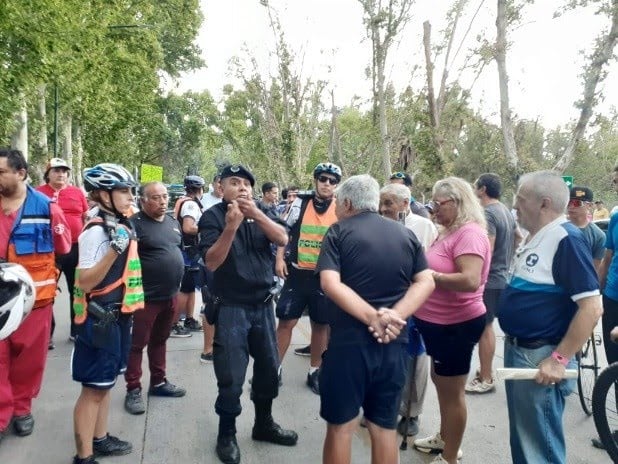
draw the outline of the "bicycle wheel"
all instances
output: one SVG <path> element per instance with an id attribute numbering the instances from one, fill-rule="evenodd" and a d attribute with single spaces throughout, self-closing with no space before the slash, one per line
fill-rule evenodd
<path id="1" fill-rule="evenodd" d="M 593 416 L 595 425 L 600 439 L 613 462 L 618 463 L 618 442 L 616 442 L 618 426 L 617 395 L 618 371 L 618 363 L 614 363 L 602 371 L 599 375 L 593 390 L 592 401 Z"/>
<path id="2" fill-rule="evenodd" d="M 593 334 L 586 342 L 582 349 L 577 355 L 578 363 L 578 376 L 577 380 L 578 390 L 581 405 L 583 410 L 588 416 L 592 415 L 592 392 L 599 372 L 595 335 Z"/>

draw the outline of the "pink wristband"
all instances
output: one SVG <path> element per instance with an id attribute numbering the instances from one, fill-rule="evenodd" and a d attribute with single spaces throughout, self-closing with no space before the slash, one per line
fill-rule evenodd
<path id="1" fill-rule="evenodd" d="M 569 362 L 569 359 L 556 351 L 552 351 L 551 358 L 555 360 L 561 364 L 566 367 Z"/>

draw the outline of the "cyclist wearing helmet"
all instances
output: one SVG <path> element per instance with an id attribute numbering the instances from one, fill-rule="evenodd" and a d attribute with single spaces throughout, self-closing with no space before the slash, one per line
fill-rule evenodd
<path id="1" fill-rule="evenodd" d="M 132 445 L 108 434 L 107 426 L 111 388 L 115 385 L 117 375 L 125 369 L 131 340 L 132 313 L 144 307 L 144 297 L 141 275 L 141 268 L 132 226 L 126 216 L 130 210 L 133 200 L 132 189 L 137 185 L 130 173 L 118 164 L 104 163 L 84 171 L 84 186 L 99 207 L 97 215 L 87 223 L 78 239 L 79 261 L 76 276 L 75 307 L 77 333 L 72 360 L 72 377 L 83 386 L 74 410 L 74 422 L 77 453 L 73 460 L 73 464 L 96 463 L 95 456 L 125 455 L 131 452 Z"/>
<path id="2" fill-rule="evenodd" d="M 277 276 L 287 279 L 281 293 L 275 313 L 279 319 L 277 330 L 277 339 L 280 362 L 281 363 L 290 344 L 292 331 L 306 307 L 308 307 L 312 330 L 310 346 L 294 350 L 297 355 L 311 356 L 310 368 L 307 377 L 307 385 L 315 394 L 319 394 L 318 370 L 321 364 L 321 357 L 327 346 L 328 334 L 327 301 L 320 287 L 319 279 L 314 273 L 323 238 L 330 225 L 336 222 L 334 195 L 335 189 L 342 177 L 341 169 L 337 165 L 330 163 L 320 163 L 314 168 L 315 194 L 310 197 L 299 197 L 293 202 L 286 220 L 290 229 L 289 264 L 285 258 L 285 247 L 278 247 L 275 268 Z"/>
<path id="3" fill-rule="evenodd" d="M 58 274 L 55 264 L 55 255 L 69 253 L 71 240 L 70 231 L 60 208 L 48 198 L 27 185 L 27 161 L 19 150 L 0 149 L 0 260 L 21 264 L 29 273 L 37 288 L 32 312 L 16 330 L 0 341 L 0 436 L 4 435 L 11 421 L 17 436 L 31 435 L 35 423 L 31 411 L 32 401 L 38 394 L 41 386 L 50 335 L 52 308 L 57 288 L 56 281 Z"/>
<path id="4" fill-rule="evenodd" d="M 201 200 L 203 195 L 205 182 L 202 177 L 195 175 L 185 176 L 184 183 L 186 196 L 178 201 L 176 217 L 181 227 L 182 235 L 182 249 L 185 265 L 185 269 L 177 300 L 177 307 L 171 337 L 187 338 L 191 336 L 191 331 L 201 331 L 202 327 L 197 320 L 193 318 L 193 314 L 195 303 L 195 291 L 203 285 L 204 273 L 202 266 L 198 262 L 200 257 L 198 247 L 199 239 L 197 226 L 203 211 Z M 182 313 L 186 315 L 184 326 L 178 321 Z"/>

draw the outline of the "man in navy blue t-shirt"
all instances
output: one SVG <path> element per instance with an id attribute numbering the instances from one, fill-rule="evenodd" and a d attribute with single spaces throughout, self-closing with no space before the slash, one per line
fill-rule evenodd
<path id="1" fill-rule="evenodd" d="M 398 462 L 398 452 L 395 431 L 401 392 L 407 374 L 408 356 L 406 348 L 407 331 L 403 330 L 407 318 L 418 309 L 434 289 L 434 282 L 426 262 L 422 247 L 414 233 L 398 222 L 379 216 L 379 184 L 369 175 L 352 176 L 336 190 L 336 213 L 339 221 L 330 227 L 323 242 L 316 270 L 320 275 L 321 287 L 332 303 L 330 340 L 320 372 L 321 417 L 328 422 L 323 461 L 331 463 L 350 462 L 351 438 L 358 423 L 358 414 L 361 407 L 372 439 L 372 460 L 376 462 Z"/>

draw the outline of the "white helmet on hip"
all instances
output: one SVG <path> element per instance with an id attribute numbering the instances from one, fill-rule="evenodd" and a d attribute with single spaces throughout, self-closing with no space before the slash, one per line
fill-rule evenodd
<path id="1" fill-rule="evenodd" d="M 0 263 L 0 340 L 4 339 L 11 335 L 19 326 L 32 309 L 35 299 L 35 288 L 34 283 L 30 275 L 23 266 L 15 263 L 5 262 L 7 263 Z"/>

